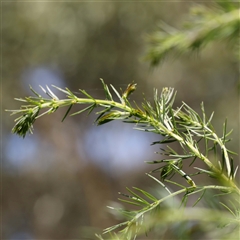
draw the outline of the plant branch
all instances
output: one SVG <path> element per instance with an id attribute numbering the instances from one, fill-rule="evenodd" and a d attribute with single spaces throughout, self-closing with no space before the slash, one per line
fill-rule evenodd
<path id="1" fill-rule="evenodd" d="M 109 89 L 102 79 L 101 79 L 105 93 L 107 99 L 96 99 L 83 90 L 79 90 L 88 98 L 79 98 L 67 88 L 65 90 L 54 86 L 56 88 L 67 95 L 68 99 L 60 99 L 47 87 L 41 89 L 51 98 L 44 98 L 31 88 L 36 97 L 27 97 L 24 99 L 15 99 L 25 103 L 19 110 L 9 110 L 14 114 L 23 114 L 16 119 L 16 123 L 12 132 L 24 137 L 28 131 L 32 133 L 34 121 L 46 114 L 54 113 L 58 108 L 65 107 L 69 107 L 63 119 L 65 119 L 74 105 L 85 104 L 89 106 L 70 115 L 80 114 L 85 111 L 91 112 L 94 108 L 99 107 L 104 109 L 96 114 L 99 115 L 96 121 L 100 125 L 113 120 L 122 120 L 131 123 L 135 123 L 138 130 L 143 130 L 149 132 L 154 132 L 161 135 L 165 138 L 161 143 L 172 141 L 176 141 L 181 145 L 183 149 L 187 148 L 190 152 L 186 153 L 186 157 L 193 156 L 200 159 L 208 166 L 211 171 L 226 183 L 232 187 L 240 194 L 240 190 L 232 180 L 233 176 L 231 171 L 232 167 L 228 155 L 228 151 L 224 143 L 226 140 L 226 133 L 222 139 L 217 136 L 210 124 L 211 119 L 206 122 L 205 112 L 202 104 L 203 119 L 192 109 L 185 103 L 179 108 L 175 110 L 172 106 L 176 95 L 173 88 L 164 88 L 159 96 L 157 89 L 154 92 L 154 107 L 150 102 L 146 101 L 142 104 L 143 110 L 137 106 L 134 108 L 128 100 L 129 95 L 136 89 L 136 84 L 129 84 L 122 96 L 111 84 L 111 87 L 121 102 L 114 101 Z M 216 141 L 222 150 L 227 172 L 226 176 L 223 169 L 216 166 L 210 161 L 206 155 L 201 152 L 196 141 L 193 137 L 194 136 L 209 139 L 213 139 L 216 144 Z M 169 163 L 170 168 L 177 168 L 176 164 Z M 176 156 L 178 161 L 182 161 L 183 157 Z M 46 111 L 40 114 L 40 110 L 48 109 Z"/>
<path id="2" fill-rule="evenodd" d="M 195 51 L 213 41 L 228 40 L 232 40 L 237 39 L 233 42 L 238 48 L 239 42 L 239 33 L 240 25 L 239 10 L 235 3 L 225 3 L 230 5 L 235 4 L 230 11 L 226 6 L 221 8 L 219 7 L 213 10 L 210 9 L 201 5 L 193 7 L 190 13 L 191 19 L 183 25 L 182 29 L 178 30 L 174 28 L 169 26 L 165 23 L 160 24 L 162 29 L 152 34 L 148 37 L 149 44 L 150 46 L 145 59 L 150 60 L 152 65 L 156 65 L 164 60 L 164 58 L 174 52 L 176 56 L 177 55 L 190 52 Z M 238 53 L 239 49 L 236 49 Z"/>
<path id="3" fill-rule="evenodd" d="M 225 144 L 230 140 L 226 138 L 231 134 L 226 132 L 226 120 L 224 124 L 222 137 L 218 137 L 211 123 L 213 113 L 208 120 L 205 115 L 205 111 L 202 103 L 202 117 L 184 102 L 180 108 L 174 109 L 173 106 L 176 94 L 173 88 L 164 88 L 160 94 L 155 88 L 154 95 L 153 104 L 144 99 L 141 109 L 135 102 L 135 107 L 129 100 L 129 96 L 136 90 L 136 84 L 132 83 L 128 85 L 127 89 L 121 94 L 111 85 L 110 86 L 120 101 L 114 100 L 108 87 L 101 78 L 106 99 L 96 99 L 89 94 L 84 90 L 79 91 L 87 97 L 81 98 L 78 97 L 67 88 L 63 89 L 53 86 L 54 87 L 67 95 L 67 99 L 60 99 L 53 93 L 49 87 L 45 88 L 41 87 L 42 91 L 50 98 L 43 98 L 41 95 L 31 88 L 35 96 L 27 97 L 24 99 L 15 99 L 25 104 L 18 110 L 9 110 L 13 115 L 20 114 L 16 121 L 12 131 L 20 136 L 25 137 L 28 132 L 33 134 L 33 125 L 35 121 L 46 114 L 50 114 L 62 107 L 68 107 L 63 119 L 64 120 L 68 115 L 73 116 L 85 112 L 91 113 L 93 109 L 99 107 L 103 110 L 95 113 L 98 115 L 96 121 L 99 126 L 113 120 L 121 120 L 127 123 L 134 123 L 136 129 L 148 132 L 153 132 L 162 136 L 162 140 L 152 144 L 164 144 L 174 142 L 178 142 L 182 149 L 183 153 L 179 154 L 169 146 L 161 151 L 167 158 L 150 162 L 152 164 L 165 164 L 152 171 L 151 173 L 160 172 L 161 181 L 148 173 L 147 175 L 163 187 L 168 193 L 168 195 L 160 199 L 145 191 L 138 188 L 133 188 L 137 193 L 129 189 L 130 195 L 122 194 L 127 200 L 119 199 L 124 202 L 138 206 L 143 208 L 138 211 L 129 212 L 122 210 L 122 213 L 130 217 L 130 220 L 112 227 L 105 229 L 104 233 L 110 232 L 120 227 L 126 227 L 121 231 L 130 237 L 126 238 L 131 240 L 132 229 L 135 229 L 135 235 L 139 224 L 142 225 L 144 216 L 155 211 L 164 202 L 176 196 L 185 193 L 181 203 L 184 204 L 187 200 L 188 196 L 202 191 L 202 194 L 195 203 L 194 206 L 201 200 L 207 189 L 213 189 L 230 193 L 235 193 L 240 197 L 240 190 L 234 180 L 238 168 L 233 166 L 233 160 L 229 156 L 232 152 L 227 149 Z M 212 185 L 203 187 L 195 183 L 189 175 L 182 170 L 184 159 L 193 158 L 193 163 L 197 158 L 204 162 L 209 169 L 202 169 L 194 167 L 200 171 L 194 175 L 204 173 L 217 178 L 223 186 Z M 218 160 L 220 167 L 208 159 L 208 152 L 213 151 L 216 156 L 218 145 L 221 149 L 222 163 Z M 173 176 L 175 173 L 179 174 L 186 180 L 190 187 L 186 187 L 176 182 L 171 181 L 167 179 Z M 177 185 L 181 189 L 172 193 L 163 182 L 164 181 Z M 70 113 L 75 105 L 88 105 L 88 106 L 71 114 Z M 204 138 L 205 152 L 200 149 L 199 142 Z"/>

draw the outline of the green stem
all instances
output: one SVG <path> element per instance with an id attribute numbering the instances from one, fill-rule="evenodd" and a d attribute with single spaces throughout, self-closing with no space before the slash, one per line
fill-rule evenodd
<path id="1" fill-rule="evenodd" d="M 230 186 L 234 188 L 240 196 L 240 190 L 235 183 L 220 170 L 212 164 L 212 163 L 207 157 L 200 153 L 198 149 L 192 142 L 185 139 L 181 136 L 174 132 L 174 128 L 172 129 L 167 128 L 163 123 L 148 115 L 144 112 L 139 109 L 135 109 L 128 106 L 123 102 L 123 103 L 116 102 L 112 100 L 104 100 L 89 98 L 79 98 L 75 96 L 70 99 L 64 99 L 60 100 L 52 99 L 52 101 L 44 102 L 40 98 L 40 102 L 33 102 L 38 106 L 33 107 L 33 106 L 28 107 L 29 112 L 36 108 L 41 109 L 45 108 L 56 109 L 59 107 L 63 107 L 75 104 L 95 104 L 96 106 L 100 106 L 104 107 L 109 106 L 117 108 L 129 113 L 131 114 L 129 115 L 137 118 L 142 119 L 148 123 L 155 128 L 159 129 L 161 133 L 162 131 L 166 136 L 170 136 L 178 141 L 182 145 L 186 146 L 213 171 L 218 174 L 223 181 L 229 183 Z M 218 143 L 222 149 L 224 153 L 225 159 L 228 164 L 227 167 L 229 177 L 229 161 L 227 151 L 224 145 L 214 132 L 207 128 L 206 130 L 211 132 L 211 133 Z M 33 103 L 28 99 L 24 101 Z M 35 119 L 38 117 L 36 115 Z M 22 111 L 26 111 L 25 109 Z"/>

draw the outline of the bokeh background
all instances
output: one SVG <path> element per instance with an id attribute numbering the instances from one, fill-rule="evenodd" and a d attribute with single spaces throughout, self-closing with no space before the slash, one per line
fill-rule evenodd
<path id="1" fill-rule="evenodd" d="M 151 69 L 149 62 L 143 61 L 147 48 L 146 36 L 157 30 L 161 21 L 178 28 L 187 15 L 194 2 L 85 2 L 40 2 L 36 1 L 22 2 L 3 1 L 2 6 L 2 103 L 2 150 L 1 154 L 2 168 L 2 238 L 11 240 L 26 239 L 94 239 L 94 234 L 120 221 L 119 216 L 113 214 L 105 207 L 109 205 L 117 206 L 118 192 L 124 192 L 125 187 L 140 187 L 147 190 L 155 189 L 155 183 L 144 174 L 153 168 L 143 162 L 159 158 L 153 152 L 159 150 L 159 146 L 149 146 L 160 137 L 156 135 L 132 130 L 133 126 L 118 122 L 111 122 L 102 126 L 94 126 L 95 116 L 83 114 L 75 117 L 69 117 L 62 123 L 65 109 L 59 110 L 54 114 L 46 116 L 35 123 L 34 134 L 27 136 L 23 139 L 10 133 L 15 121 L 4 109 L 18 109 L 21 104 L 13 99 L 30 95 L 29 85 L 40 91 L 39 85 L 67 87 L 81 96 L 77 89 L 82 88 L 97 98 L 103 98 L 104 94 L 99 78 L 103 78 L 107 84 L 112 84 L 118 89 L 125 89 L 132 80 L 138 84 L 137 91 L 130 97 L 140 103 L 144 92 L 145 98 L 151 101 L 153 89 L 168 86 L 174 87 L 178 92 L 175 106 L 180 106 L 182 100 L 199 112 L 201 102 L 204 101 L 207 114 L 215 112 L 213 123 L 217 131 L 221 134 L 223 121 L 228 118 L 229 129 L 235 129 L 232 135 L 233 141 L 228 145 L 231 150 L 238 152 L 239 118 L 238 80 L 239 66 L 232 51 L 225 42 L 215 42 L 196 54 L 168 59 L 162 65 Z"/>

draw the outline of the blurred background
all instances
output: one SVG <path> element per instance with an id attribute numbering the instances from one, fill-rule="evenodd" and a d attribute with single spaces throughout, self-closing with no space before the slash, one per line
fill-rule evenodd
<path id="1" fill-rule="evenodd" d="M 18 109 L 21 104 L 13 99 L 31 95 L 29 84 L 40 93 L 39 85 L 66 87 L 77 93 L 79 88 L 85 90 L 96 98 L 105 98 L 99 78 L 103 78 L 107 84 L 113 84 L 116 89 L 125 89 L 130 82 L 134 81 L 138 87 L 131 98 L 140 103 L 144 93 L 147 100 L 152 100 L 153 88 L 174 87 L 177 91 L 176 106 L 180 106 L 182 100 L 196 110 L 200 111 L 200 103 L 204 101 L 207 114 L 215 112 L 213 123 L 221 136 L 223 122 L 227 116 L 229 129 L 234 129 L 229 148 L 238 153 L 239 116 L 238 73 L 239 66 L 227 43 L 217 42 L 208 46 L 200 53 L 175 59 L 168 59 L 161 65 L 154 69 L 143 59 L 147 49 L 146 36 L 157 30 L 161 21 L 177 28 L 195 2 L 54 2 L 10 2 L 4 1 L 2 5 L 2 133 L 2 237 L 9 240 L 28 239 L 94 239 L 94 234 L 99 233 L 105 228 L 117 223 L 120 219 L 109 212 L 106 206 L 117 204 L 118 192 L 125 192 L 125 187 L 140 187 L 147 190 L 155 188 L 155 183 L 144 174 L 153 168 L 143 162 L 159 158 L 154 152 L 159 150 L 159 146 L 150 146 L 153 141 L 159 140 L 159 136 L 132 130 L 133 126 L 118 122 L 112 122 L 98 127 L 94 125 L 95 116 L 84 114 L 66 118 L 63 124 L 61 121 L 66 109 L 60 109 L 55 114 L 45 116 L 35 123 L 33 135 L 28 135 L 23 139 L 10 133 L 14 123 L 14 116 L 10 116 L 4 109 Z M 62 96 L 54 89 L 57 95 Z"/>

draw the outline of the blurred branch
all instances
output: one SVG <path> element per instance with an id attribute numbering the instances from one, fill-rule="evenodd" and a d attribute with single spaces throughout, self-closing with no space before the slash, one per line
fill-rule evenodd
<path id="1" fill-rule="evenodd" d="M 128 226 L 122 231 L 118 234 L 114 234 L 110 233 L 111 238 L 104 238 L 101 236 L 97 236 L 100 240 L 107 239 L 115 240 L 130 239 L 136 239 L 136 237 L 142 234 L 146 234 L 146 229 L 161 229 L 162 224 L 171 225 L 178 225 L 182 232 L 183 231 L 191 232 L 192 231 L 198 231 L 203 236 L 201 229 L 211 228 L 212 233 L 219 237 L 218 239 L 236 239 L 238 236 L 238 225 L 239 227 L 238 219 L 233 220 L 232 224 L 236 226 L 233 231 L 229 231 L 228 235 L 222 236 L 217 232 L 220 232 L 224 226 L 228 225 L 229 221 L 232 217 L 230 212 L 225 212 L 214 209 L 210 209 L 198 207 L 195 208 L 189 207 L 185 209 L 183 214 L 183 210 L 176 207 L 167 208 L 163 207 L 157 210 L 152 214 L 145 214 L 144 218 L 140 219 L 132 224 L 132 227 L 128 221 Z M 191 226 L 187 227 L 186 222 L 196 223 L 194 229 Z M 164 231 L 159 234 L 163 240 Z M 128 236 L 126 233 L 126 228 L 128 231 Z M 182 234 L 178 233 L 178 237 Z M 118 225 L 122 228 L 121 224 Z M 192 239 L 191 237 L 186 239 Z M 113 230 L 109 228 L 108 230 Z"/>
<path id="2" fill-rule="evenodd" d="M 228 40 L 232 42 L 236 56 L 239 58 L 239 38 L 240 24 L 239 9 L 237 4 L 231 1 L 226 1 L 223 3 L 215 3 L 221 6 L 213 10 L 201 5 L 191 8 L 190 14 L 190 18 L 188 22 L 184 24 L 182 29 L 178 30 L 163 23 L 160 25 L 161 30 L 157 31 L 149 36 L 147 39 L 149 43 L 149 49 L 145 59 L 150 61 L 152 65 L 156 65 L 163 61 L 165 57 L 171 54 L 176 55 L 187 53 L 198 50 L 211 42 Z"/>

